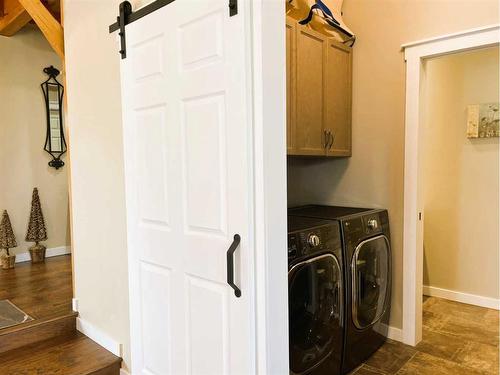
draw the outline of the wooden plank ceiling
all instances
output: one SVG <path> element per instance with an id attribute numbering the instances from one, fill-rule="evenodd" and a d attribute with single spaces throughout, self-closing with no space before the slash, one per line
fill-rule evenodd
<path id="1" fill-rule="evenodd" d="M 13 36 L 29 22 L 34 22 L 39 28 L 51 46 L 61 59 L 64 59 L 64 48 L 63 29 L 61 23 L 60 0 L 0 0 L 0 35 L 7 36 Z"/>

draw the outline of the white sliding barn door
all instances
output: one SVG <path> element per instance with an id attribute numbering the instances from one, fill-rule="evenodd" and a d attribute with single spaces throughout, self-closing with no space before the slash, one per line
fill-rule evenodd
<path id="1" fill-rule="evenodd" d="M 247 100 L 247 59 L 243 3 L 237 16 L 229 17 L 228 0 L 177 0 L 126 27 L 127 58 L 122 61 L 122 95 L 125 153 L 131 319 L 132 375 L 239 374 L 255 374 L 255 316 L 253 279 L 252 216 L 250 201 L 252 196 L 250 124 Z M 234 254 L 235 282 L 243 291 L 239 299 L 226 281 L 226 253 L 237 233 L 243 239 Z"/>

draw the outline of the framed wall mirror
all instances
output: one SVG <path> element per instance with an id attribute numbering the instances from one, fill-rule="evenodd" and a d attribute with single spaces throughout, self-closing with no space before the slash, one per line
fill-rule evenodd
<path id="1" fill-rule="evenodd" d="M 52 156 L 52 160 L 47 164 L 56 169 L 63 167 L 65 163 L 60 158 L 66 153 L 67 149 L 64 132 L 63 121 L 63 102 L 64 88 L 56 78 L 61 72 L 52 66 L 44 68 L 44 72 L 50 77 L 40 85 L 44 94 L 47 117 L 47 129 L 44 150 Z"/>

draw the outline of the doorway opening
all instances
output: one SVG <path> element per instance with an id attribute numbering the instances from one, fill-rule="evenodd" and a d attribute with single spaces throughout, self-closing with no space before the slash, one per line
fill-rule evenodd
<path id="1" fill-rule="evenodd" d="M 499 93 L 499 50 L 497 46 L 432 58 L 425 61 L 425 92 L 422 98 L 423 126 L 422 160 L 423 166 L 423 290 L 422 343 L 417 347 L 433 349 L 427 353 L 470 368 L 495 372 L 499 298 L 498 282 L 499 196 L 499 115 L 498 111 Z M 433 350 L 438 340 L 454 343 L 446 346 L 448 353 Z M 449 357 L 451 351 L 470 354 Z M 470 355 L 480 351 L 484 354 L 480 357 L 476 356 Z"/>
<path id="2" fill-rule="evenodd" d="M 479 169 L 484 167 L 485 160 L 473 160 L 485 157 L 485 142 L 467 139 L 467 105 L 490 104 L 495 101 L 495 83 L 491 89 L 491 98 L 487 100 L 485 86 L 479 82 L 484 69 L 477 71 L 471 68 L 470 75 L 464 70 L 466 63 L 460 60 L 464 55 L 471 59 L 477 58 L 482 53 L 490 53 L 498 68 L 498 26 L 491 26 L 404 45 L 407 71 L 405 153 L 405 167 L 403 289 L 403 339 L 406 344 L 417 345 L 422 339 L 422 327 L 429 322 L 422 322 L 423 304 L 422 295 L 440 293 L 442 297 L 452 297 L 441 293 L 454 281 L 464 276 L 468 288 L 477 288 L 470 280 L 474 275 L 465 276 L 464 268 L 472 267 L 475 260 L 492 263 L 493 277 L 498 278 L 498 260 L 486 256 L 483 249 L 476 251 L 474 260 L 465 253 L 459 256 L 446 253 L 460 247 L 455 240 L 460 239 L 466 242 L 472 240 L 473 225 L 466 225 L 463 218 L 452 219 L 452 213 L 462 215 L 477 208 L 481 199 L 479 186 L 474 186 L 472 194 L 466 190 L 471 178 L 477 182 Z M 498 184 L 498 149 L 498 139 L 486 140 L 493 152 L 485 178 L 491 178 Z M 490 203 L 488 212 L 497 218 L 497 235 L 490 239 L 489 245 L 498 248 L 498 204 Z M 443 268 L 440 288 L 428 285 L 424 288 L 424 271 L 426 283 L 433 283 L 437 268 Z M 439 68 L 446 73 L 448 81 L 437 85 Z M 445 59 L 455 60 L 456 77 L 452 78 L 453 71 Z M 453 257 L 468 264 L 460 268 L 453 263 Z M 437 237 L 441 237 L 440 250 L 433 250 Z M 496 74 L 496 102 L 498 102 L 498 70 Z M 484 213 L 467 215 L 467 221 L 472 216 L 483 218 Z M 479 237 L 484 235 L 484 227 L 476 229 Z M 483 272 L 484 267 L 476 265 L 475 272 Z M 474 171 L 465 179 L 466 168 Z M 463 298 L 465 294 L 470 296 L 473 289 L 469 291 L 455 298 Z M 442 224 L 437 228 L 431 227 L 436 221 Z M 444 214 L 448 218 L 443 224 L 443 217 L 436 219 Z M 495 80 L 494 77 L 485 77 L 485 81 Z M 430 204 L 433 199 L 436 203 L 433 210 Z M 450 228 L 452 232 L 443 230 L 443 226 Z M 484 291 L 490 293 L 498 295 L 498 291 Z M 433 182 L 426 182 L 426 179 L 436 178 Z M 469 243 L 468 248 L 479 243 Z M 475 97 L 471 96 L 475 92 L 479 94 Z M 442 130 L 437 126 L 442 122 Z M 495 147 L 497 153 L 495 166 Z M 428 214 L 430 222 L 425 221 Z"/>
<path id="3" fill-rule="evenodd" d="M 440 57 L 428 60 L 425 67 L 424 128 L 423 160 L 424 212 L 424 246 L 423 289 L 424 295 L 450 299 L 491 308 L 498 308 L 498 216 L 499 138 L 498 121 L 499 81 L 498 77 L 499 55 L 498 46 Z"/>
<path id="4" fill-rule="evenodd" d="M 29 6 L 11 9 L 12 2 L 5 2 L 0 13 L 0 54 L 2 61 L 0 72 L 0 110 L 2 117 L 0 124 L 0 169 L 2 177 L 2 186 L 0 190 L 0 339 L 0 353 L 15 349 L 70 332 L 75 330 L 76 313 L 71 309 L 73 296 L 69 199 L 69 163 L 64 118 L 64 66 L 60 3 L 56 1 L 50 1 L 40 8 L 33 9 Z M 53 31 L 50 37 L 44 34 L 49 24 Z M 37 22 L 43 15 L 46 24 L 39 26 Z M 55 30 L 56 23 L 61 29 L 60 35 Z"/>

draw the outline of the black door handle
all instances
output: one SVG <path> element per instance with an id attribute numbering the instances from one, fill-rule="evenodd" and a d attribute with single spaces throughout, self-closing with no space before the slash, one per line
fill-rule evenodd
<path id="1" fill-rule="evenodd" d="M 233 242 L 227 251 L 227 283 L 234 289 L 234 293 L 237 298 L 241 297 L 241 291 L 234 283 L 234 253 L 240 244 L 241 238 L 239 234 L 235 234 Z"/>

